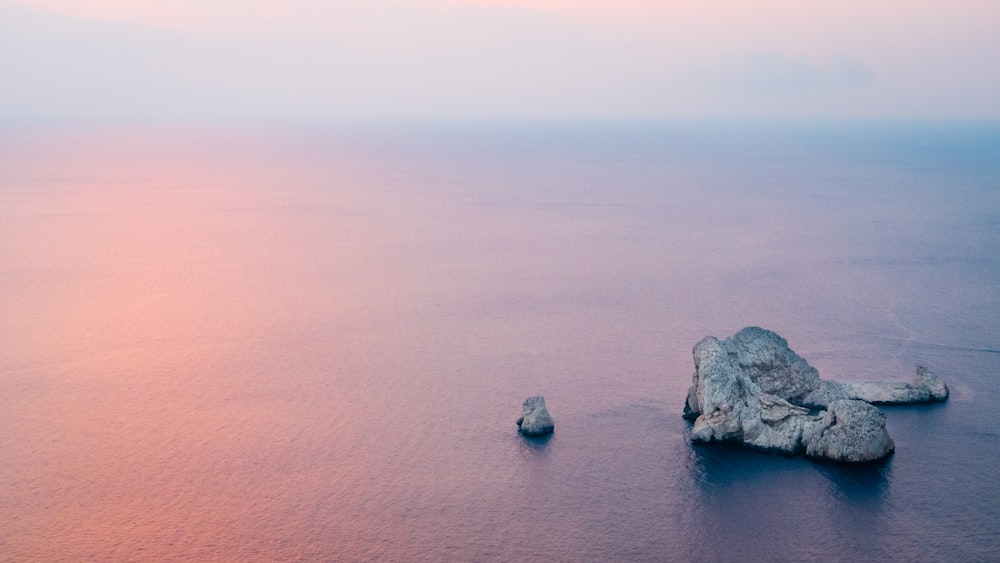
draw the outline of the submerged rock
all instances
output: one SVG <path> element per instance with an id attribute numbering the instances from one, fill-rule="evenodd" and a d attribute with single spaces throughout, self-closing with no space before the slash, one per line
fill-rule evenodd
<path id="1" fill-rule="evenodd" d="M 543 396 L 534 396 L 525 400 L 523 404 L 523 415 L 516 420 L 520 433 L 531 436 L 545 435 L 554 431 L 554 422 L 547 410 Z"/>
<path id="2" fill-rule="evenodd" d="M 816 369 L 788 347 L 787 341 L 775 333 L 758 327 L 747 327 L 725 340 L 706 336 L 693 350 L 695 370 L 684 408 L 684 417 L 694 421 L 692 440 L 696 442 L 735 441 L 760 449 L 787 454 L 805 453 L 810 456 L 846 462 L 875 461 L 891 454 L 894 446 L 885 429 L 885 416 L 868 403 L 894 404 L 943 400 L 949 395 L 947 388 L 936 375 L 921 366 L 913 383 L 888 383 L 880 382 L 849 384 L 821 380 Z"/>

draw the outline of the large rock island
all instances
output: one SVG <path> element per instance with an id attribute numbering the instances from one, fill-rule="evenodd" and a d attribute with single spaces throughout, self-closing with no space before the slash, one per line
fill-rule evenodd
<path id="1" fill-rule="evenodd" d="M 948 388 L 934 373 L 920 366 L 912 383 L 871 382 L 850 384 L 822 380 L 815 369 L 788 347 L 787 341 L 776 333 L 757 327 L 747 327 L 725 340 L 707 336 L 693 348 L 695 370 L 684 408 L 684 417 L 693 421 L 692 438 L 693 442 L 736 441 L 755 448 L 791 455 L 804 452 L 807 456 L 843 462 L 869 462 L 885 458 L 893 452 L 894 445 L 886 430 L 884 416 L 873 404 L 898 404 L 946 400 Z"/>

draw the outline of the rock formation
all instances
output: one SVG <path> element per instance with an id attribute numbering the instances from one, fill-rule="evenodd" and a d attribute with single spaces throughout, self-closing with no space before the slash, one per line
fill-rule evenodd
<path id="1" fill-rule="evenodd" d="M 523 415 L 516 420 L 520 432 L 529 436 L 538 436 L 547 434 L 553 432 L 554 428 L 554 423 L 546 407 L 543 396 L 534 396 L 525 400 L 523 404 Z"/>
<path id="2" fill-rule="evenodd" d="M 684 417 L 694 421 L 692 440 L 696 442 L 735 441 L 760 449 L 787 454 L 805 453 L 809 456 L 847 462 L 876 461 L 892 453 L 894 445 L 885 428 L 885 416 L 869 403 L 895 404 L 944 400 L 948 395 L 947 386 L 932 372 L 919 366 L 914 383 L 840 383 L 822 380 L 816 370 L 788 347 L 787 341 L 775 333 L 758 327 L 747 327 L 725 340 L 707 336 L 693 348 L 695 371 L 684 409 Z"/>
<path id="3" fill-rule="evenodd" d="M 828 392 L 832 395 L 839 394 L 846 398 L 856 399 L 875 404 L 904 404 L 947 400 L 949 393 L 948 388 L 934 373 L 922 366 L 918 366 L 913 383 L 866 382 L 862 383 L 850 383 L 822 382 L 831 388 Z"/>
<path id="4" fill-rule="evenodd" d="M 858 400 L 837 400 L 832 403 L 818 422 L 809 428 L 809 433 L 803 436 L 803 442 L 806 446 L 806 455 L 818 458 L 823 458 L 841 462 L 869 462 L 878 460 L 893 452 L 894 444 L 885 427 L 885 416 L 875 407 L 868 403 Z"/>

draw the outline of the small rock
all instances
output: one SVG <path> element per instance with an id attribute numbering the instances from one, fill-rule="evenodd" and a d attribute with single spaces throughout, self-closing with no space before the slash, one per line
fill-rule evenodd
<path id="1" fill-rule="evenodd" d="M 947 399 L 949 395 L 949 390 L 946 384 L 933 372 L 922 366 L 918 366 L 916 372 L 914 384 L 928 389 L 931 399 L 935 401 L 943 401 Z"/>
<path id="2" fill-rule="evenodd" d="M 546 407 L 543 396 L 534 396 L 525 400 L 523 404 L 523 415 L 517 419 L 517 424 L 520 432 L 529 436 L 535 436 L 544 435 L 553 432 L 554 428 L 554 423 Z"/>

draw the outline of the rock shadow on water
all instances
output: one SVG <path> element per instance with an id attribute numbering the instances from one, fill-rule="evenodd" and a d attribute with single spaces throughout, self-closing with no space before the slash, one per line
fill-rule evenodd
<path id="1" fill-rule="evenodd" d="M 834 496 L 847 501 L 880 501 L 888 489 L 891 475 L 892 456 L 875 462 L 855 464 L 846 464 L 834 461 L 779 454 L 749 448 L 733 442 L 707 444 L 691 444 L 687 465 L 693 480 L 707 493 L 728 487 L 753 486 L 764 480 L 781 479 L 783 474 L 790 476 L 809 474 L 822 476 L 831 484 Z"/>
<path id="2" fill-rule="evenodd" d="M 552 439 L 555 433 L 549 433 L 541 436 L 520 435 L 521 443 L 525 445 L 530 449 L 537 451 L 544 450 Z"/>
<path id="3" fill-rule="evenodd" d="M 732 554 L 714 543 L 718 537 L 733 538 L 745 547 L 740 560 L 815 560 L 820 553 L 832 557 L 847 544 L 865 560 L 873 560 L 886 554 L 885 537 L 890 504 L 889 481 L 891 462 L 854 465 L 815 461 L 802 457 L 787 457 L 750 449 L 735 443 L 690 446 L 687 461 L 689 482 L 696 494 L 687 499 L 685 509 L 702 546 L 709 546 L 707 551 L 697 553 L 704 560 L 733 560 Z M 804 544 L 793 539 L 809 537 L 814 540 Z"/>
<path id="4" fill-rule="evenodd" d="M 824 461 L 812 461 L 813 464 L 830 484 L 826 496 L 829 500 L 825 518 L 833 543 L 851 546 L 852 551 L 860 555 L 863 559 L 876 560 L 893 557 L 892 545 L 886 539 L 891 527 L 889 483 L 891 476 L 892 458 L 880 462 L 856 465 L 847 465 Z"/>
<path id="5" fill-rule="evenodd" d="M 554 437 L 554 432 L 539 436 L 535 436 L 520 434 L 517 436 L 518 448 L 522 456 L 540 458 L 548 456 L 549 452 L 549 446 Z"/>
<path id="6" fill-rule="evenodd" d="M 844 464 L 822 460 L 812 460 L 811 463 L 831 484 L 836 497 L 846 501 L 861 503 L 876 503 L 881 501 L 888 489 L 891 473 L 892 457 L 881 461 L 863 464 Z"/>
<path id="7" fill-rule="evenodd" d="M 808 469 L 811 464 L 806 458 L 778 455 L 747 448 L 737 443 L 723 442 L 709 445 L 699 444 L 690 445 L 687 463 L 693 481 L 699 486 L 703 493 L 709 494 L 732 487 L 753 487 L 759 481 L 772 479 L 784 473 L 796 474 Z"/>

